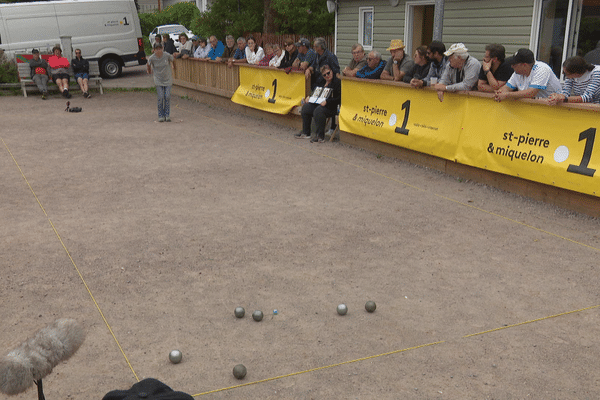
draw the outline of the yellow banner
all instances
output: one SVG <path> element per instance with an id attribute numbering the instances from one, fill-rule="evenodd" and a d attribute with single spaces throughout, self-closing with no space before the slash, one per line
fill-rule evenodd
<path id="1" fill-rule="evenodd" d="M 461 97 L 454 94 L 446 94 L 444 101 L 440 102 L 435 92 L 382 84 L 376 81 L 361 81 L 344 79 L 342 85 L 342 105 L 339 117 L 341 130 L 384 142 L 447 159 L 454 160 L 464 112 L 465 104 Z"/>
<path id="2" fill-rule="evenodd" d="M 239 67 L 240 75 L 240 85 L 234 94 L 231 99 L 233 102 L 272 113 L 283 114 L 289 113 L 294 106 L 300 105 L 301 99 L 305 97 L 305 77 L 303 73 L 292 72 L 287 74 L 282 70 L 244 66 Z"/>
<path id="3" fill-rule="evenodd" d="M 600 134 L 596 145 L 596 132 L 600 125 L 598 114 L 593 111 L 513 101 L 495 102 L 491 99 L 450 93 L 445 93 L 443 103 L 438 100 L 436 92 L 388 85 L 375 81 L 342 80 L 342 106 L 340 112 L 340 130 L 472 166 L 600 197 Z"/>
<path id="4" fill-rule="evenodd" d="M 465 101 L 468 105 L 458 146 L 457 162 L 567 189 L 596 196 L 600 194 L 600 136 L 595 144 L 596 131 L 600 124 L 598 114 L 591 111 L 518 102 L 506 101 L 498 104 L 489 99 L 466 97 Z"/>

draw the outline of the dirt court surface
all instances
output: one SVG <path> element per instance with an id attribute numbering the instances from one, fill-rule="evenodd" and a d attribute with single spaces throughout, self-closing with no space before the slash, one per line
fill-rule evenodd
<path id="1" fill-rule="evenodd" d="M 75 95 L 70 104 L 84 108 L 80 114 L 64 112 L 65 100 L 56 95 L 44 102 L 35 94 L 28 98 L 0 97 L 2 120 L 0 135 L 0 267 L 0 348 L 3 355 L 56 318 L 76 318 L 85 326 L 88 337 L 78 352 L 44 379 L 46 399 L 99 399 L 110 390 L 129 388 L 138 379 L 152 377 L 201 399 L 600 399 L 599 292 L 600 223 L 590 218 L 337 143 L 314 144 L 294 138 L 289 129 L 175 97 L 172 101 L 172 123 L 156 123 L 156 94 L 108 92 L 86 101 Z M 240 382 L 231 375 L 237 363 L 245 364 L 249 374 Z M 167 360 L 170 349 L 183 351 L 183 363 L 174 366 Z M 377 302 L 377 311 L 370 314 L 363 309 L 367 299 Z M 36 399 L 35 387 L 13 399 Z M 262 309 L 266 318 L 257 324 L 249 314 Z M 234 307 L 244 306 L 246 318 L 235 319 Z M 348 304 L 347 316 L 336 315 L 337 304 Z"/>

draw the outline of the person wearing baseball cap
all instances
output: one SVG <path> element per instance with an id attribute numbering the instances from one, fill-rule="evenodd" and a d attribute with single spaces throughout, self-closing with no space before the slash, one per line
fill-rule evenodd
<path id="1" fill-rule="evenodd" d="M 443 54 L 448 57 L 449 64 L 442 74 L 439 82 L 433 86 L 438 92 L 438 98 L 443 101 L 443 92 L 469 91 L 476 88 L 478 81 L 479 73 L 481 69 L 481 63 L 475 58 L 470 56 L 467 49 L 463 43 L 455 43 Z"/>
<path id="2" fill-rule="evenodd" d="M 414 63 L 409 56 L 405 54 L 403 41 L 399 39 L 391 40 L 390 47 L 386 50 L 390 52 L 391 56 L 388 60 L 384 69 L 379 79 L 385 80 L 402 81 L 406 73 L 410 72 L 414 65 Z"/>
<path id="3" fill-rule="evenodd" d="M 550 67 L 545 63 L 540 61 L 536 61 L 533 52 L 526 48 L 520 49 L 508 60 L 512 66 L 514 72 L 506 84 L 495 92 L 495 100 L 499 102 L 506 99 L 533 98 L 547 98 L 553 93 L 559 93 L 562 88 L 559 80 Z"/>
<path id="4" fill-rule="evenodd" d="M 292 66 L 297 69 L 304 72 L 310 66 L 316 61 L 317 55 L 315 51 L 310 48 L 310 41 L 305 38 L 301 38 L 296 44 L 298 51 L 298 55 Z"/>
<path id="5" fill-rule="evenodd" d="M 30 71 L 32 80 L 33 80 L 42 94 L 42 99 L 46 100 L 48 93 L 48 89 L 47 84 L 49 80 L 49 72 L 50 68 L 47 61 L 41 58 L 40 54 L 38 49 L 33 49 L 32 54 L 33 58 L 29 62 Z"/>

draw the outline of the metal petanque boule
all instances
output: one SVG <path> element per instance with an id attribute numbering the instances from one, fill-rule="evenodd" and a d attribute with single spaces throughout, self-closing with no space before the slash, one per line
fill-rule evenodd
<path id="1" fill-rule="evenodd" d="M 365 304 L 365 308 L 367 312 L 372 313 L 376 310 L 376 303 L 373 301 L 367 301 Z"/>
<path id="2" fill-rule="evenodd" d="M 257 310 L 253 312 L 252 316 L 254 320 L 258 322 L 262 320 L 263 318 L 263 312 L 259 310 Z"/>
<path id="3" fill-rule="evenodd" d="M 171 363 L 176 364 L 180 363 L 182 359 L 182 352 L 179 350 L 172 350 L 169 354 L 169 361 L 170 359 Z"/>
<path id="4" fill-rule="evenodd" d="M 348 311 L 348 307 L 345 304 L 341 304 L 337 306 L 337 311 L 339 315 L 346 315 Z"/>
<path id="5" fill-rule="evenodd" d="M 236 307 L 234 313 L 237 318 L 243 318 L 245 314 L 245 309 L 242 307 Z"/>
<path id="6" fill-rule="evenodd" d="M 237 364 L 233 369 L 233 374 L 235 378 L 239 379 L 243 379 L 246 375 L 247 371 L 246 367 L 242 364 Z"/>

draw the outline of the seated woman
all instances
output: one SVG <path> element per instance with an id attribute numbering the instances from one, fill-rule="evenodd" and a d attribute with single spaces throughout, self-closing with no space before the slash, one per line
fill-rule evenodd
<path id="1" fill-rule="evenodd" d="M 273 54 L 274 54 L 273 58 L 269 61 L 269 66 L 279 68 L 282 61 L 286 55 L 286 51 L 281 49 L 281 47 L 277 44 L 273 44 Z"/>
<path id="2" fill-rule="evenodd" d="M 324 99 L 317 103 L 310 102 L 312 97 L 307 97 L 304 102 L 301 113 L 302 119 L 302 132 L 295 135 L 298 138 L 311 138 L 311 126 L 312 118 L 314 118 L 316 127 L 316 136 L 311 139 L 311 143 L 324 143 L 325 125 L 328 117 L 334 117 L 341 102 L 341 81 L 333 72 L 328 64 L 322 66 L 320 70 L 321 76 L 316 83 L 315 93 L 321 93 L 328 89 L 329 95 L 321 97 Z"/>
<path id="3" fill-rule="evenodd" d="M 264 58 L 264 51 L 261 47 L 257 45 L 255 39 L 251 36 L 247 38 L 247 45 L 245 49 L 246 59 L 247 64 L 253 64 L 255 65 L 259 63 L 262 58 Z"/>
<path id="4" fill-rule="evenodd" d="M 284 56 L 278 68 L 291 68 L 294 61 L 297 57 L 298 51 L 295 45 L 295 41 L 291 39 L 286 39 L 284 42 L 285 52 Z"/>
<path id="5" fill-rule="evenodd" d="M 427 46 L 421 46 L 416 49 L 414 56 L 414 65 L 412 69 L 403 77 L 403 82 L 410 83 L 413 78 L 417 79 L 422 80 L 428 75 L 430 64 L 429 58 L 427 56 Z"/>
<path id="6" fill-rule="evenodd" d="M 584 102 L 591 103 L 600 103 L 600 66 L 589 64 L 582 56 L 577 56 L 566 59 L 563 65 L 563 71 L 566 78 L 561 93 L 554 93 L 549 96 L 547 101 L 549 105 L 555 105 L 559 103 L 580 103 Z"/>
<path id="7" fill-rule="evenodd" d="M 268 43 L 264 45 L 264 49 L 265 55 L 259 62 L 258 65 L 261 66 L 269 66 L 269 62 L 272 60 L 275 55 L 273 49 L 273 45 Z"/>
<path id="8" fill-rule="evenodd" d="M 50 69 L 50 73 L 53 81 L 58 87 L 63 96 L 67 98 L 71 98 L 72 96 L 69 92 L 69 75 L 68 71 L 70 64 L 68 60 L 64 57 L 62 57 L 62 51 L 59 45 L 53 48 L 53 55 L 49 57 L 48 62 Z"/>
<path id="9" fill-rule="evenodd" d="M 74 76 L 79 86 L 82 91 L 84 98 L 89 98 L 91 97 L 88 92 L 89 70 L 89 62 L 82 57 L 81 49 L 75 49 L 75 57 L 71 63 L 73 68 Z M 157 35 L 158 39 L 161 37 Z"/>

